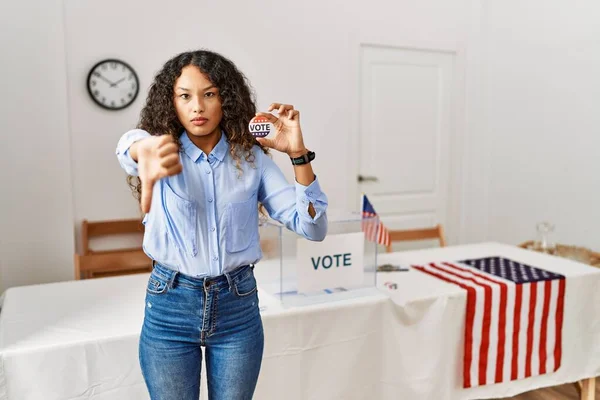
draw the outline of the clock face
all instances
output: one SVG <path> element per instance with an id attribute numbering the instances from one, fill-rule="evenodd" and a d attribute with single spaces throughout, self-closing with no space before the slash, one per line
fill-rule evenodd
<path id="1" fill-rule="evenodd" d="M 111 110 L 117 110 L 122 109 L 132 104 L 139 92 L 139 80 L 134 70 L 127 63 L 114 59 L 108 59 L 98 63 L 90 70 L 87 81 L 87 85 L 88 91 L 93 100 L 101 107 Z"/>

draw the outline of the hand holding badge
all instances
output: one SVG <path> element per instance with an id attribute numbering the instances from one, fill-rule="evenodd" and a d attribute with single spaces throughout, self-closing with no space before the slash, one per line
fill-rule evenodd
<path id="1" fill-rule="evenodd" d="M 269 113 L 260 112 L 251 120 L 249 125 L 250 133 L 255 136 L 260 144 L 287 154 L 291 157 L 296 157 L 304 155 L 307 151 L 304 145 L 299 119 L 299 111 L 294 109 L 292 105 L 273 103 L 268 108 Z M 277 109 L 278 117 L 269 112 Z M 270 139 L 265 137 L 271 135 Z"/>

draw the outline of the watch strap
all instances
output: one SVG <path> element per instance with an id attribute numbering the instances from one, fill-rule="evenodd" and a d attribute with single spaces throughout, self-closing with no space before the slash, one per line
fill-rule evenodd
<path id="1" fill-rule="evenodd" d="M 308 151 L 307 153 L 299 157 L 295 157 L 295 158 L 290 157 L 290 159 L 293 165 L 302 165 L 310 163 L 311 161 L 315 159 L 315 153 L 311 151 Z"/>

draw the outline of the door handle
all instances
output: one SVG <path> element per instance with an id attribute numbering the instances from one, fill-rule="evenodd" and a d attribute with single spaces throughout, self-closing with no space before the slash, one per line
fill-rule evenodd
<path id="1" fill-rule="evenodd" d="M 358 182 L 378 182 L 378 178 L 373 176 L 368 176 L 358 175 L 358 179 L 357 177 Z"/>

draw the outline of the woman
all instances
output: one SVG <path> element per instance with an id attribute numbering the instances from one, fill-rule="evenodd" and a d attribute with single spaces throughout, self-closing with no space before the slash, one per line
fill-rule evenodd
<path id="1" fill-rule="evenodd" d="M 202 50 L 180 54 L 168 61 L 157 75 L 150 89 L 137 129 L 125 133 L 119 141 L 116 152 L 120 164 L 130 176 L 129 180 L 145 214 L 144 252 L 153 260 L 154 268 L 148 282 L 144 322 L 140 336 L 139 355 L 143 375 L 152 400 L 195 400 L 199 398 L 200 374 L 202 355 L 201 347 L 205 347 L 209 398 L 216 400 L 252 399 L 261 366 L 264 339 L 253 267 L 262 257 L 258 234 L 258 208 L 259 202 L 271 217 L 309 240 L 323 240 L 327 230 L 327 198 L 320 188 L 310 163 L 315 154 L 306 150 L 301 130 L 298 111 L 291 105 L 272 103 L 267 113 L 258 113 L 246 79 L 231 61 L 216 53 Z M 267 154 L 269 148 L 288 154 L 292 160 L 296 181 L 295 185 L 288 185 L 281 171 Z M 257 139 L 250 134 L 248 124 L 254 116 L 265 116 L 276 128 L 269 137 Z"/>

